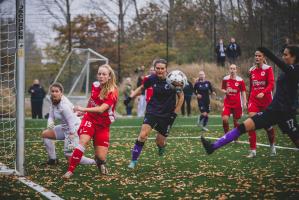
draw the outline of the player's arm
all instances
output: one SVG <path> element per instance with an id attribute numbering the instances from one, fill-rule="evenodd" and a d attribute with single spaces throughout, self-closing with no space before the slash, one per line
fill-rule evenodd
<path id="1" fill-rule="evenodd" d="M 225 95 L 226 95 L 228 91 L 227 90 L 226 85 L 226 81 L 222 80 L 222 85 L 221 90 L 224 94 Z"/>
<path id="2" fill-rule="evenodd" d="M 142 91 L 144 90 L 144 86 L 142 85 L 141 85 L 133 91 L 132 92 L 129 96 L 131 98 L 133 98 L 137 96 L 141 95 Z"/>
<path id="3" fill-rule="evenodd" d="M 210 82 L 209 83 L 209 87 L 210 93 L 216 96 L 216 94 L 215 90 Z"/>
<path id="4" fill-rule="evenodd" d="M 74 111 L 84 112 L 97 113 L 102 113 L 109 109 L 110 106 L 107 104 L 103 103 L 102 105 L 94 107 L 87 108 L 79 106 L 75 106 L 74 109 Z"/>
<path id="5" fill-rule="evenodd" d="M 69 133 L 71 134 L 75 134 L 76 132 L 76 126 L 75 128 L 76 122 L 76 117 L 74 112 L 70 107 L 69 105 L 63 104 L 62 105 L 62 115 L 63 115 L 65 119 L 67 124 L 70 131 Z"/>
<path id="6" fill-rule="evenodd" d="M 245 108 L 247 108 L 247 104 L 246 91 L 242 91 L 241 94 L 242 92 L 242 96 L 243 108 L 247 109 Z"/>
<path id="7" fill-rule="evenodd" d="M 184 101 L 184 94 L 181 90 L 181 92 L 177 93 L 177 97 L 178 97 L 176 104 L 175 110 L 174 111 L 175 113 L 179 113 L 182 105 Z"/>
<path id="8" fill-rule="evenodd" d="M 261 47 L 257 49 L 262 52 L 267 57 L 277 65 L 280 69 L 291 77 L 299 79 L 299 70 L 298 68 L 293 66 L 294 65 L 289 65 L 285 63 L 277 57 L 268 49 L 264 47 Z"/>
<path id="9" fill-rule="evenodd" d="M 265 93 L 269 93 L 272 92 L 272 91 L 274 87 L 274 81 L 275 83 L 274 78 L 274 76 L 273 69 L 271 68 L 268 69 L 267 85 L 266 88 L 261 92 L 265 94 Z"/>
<path id="10" fill-rule="evenodd" d="M 55 125 L 53 113 L 53 109 L 52 105 L 50 105 L 49 116 L 47 122 L 47 128 L 49 129 L 53 129 Z"/>

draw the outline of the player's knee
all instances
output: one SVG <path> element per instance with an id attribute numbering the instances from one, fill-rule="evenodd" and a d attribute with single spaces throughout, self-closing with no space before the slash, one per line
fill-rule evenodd
<path id="1" fill-rule="evenodd" d="M 229 121 L 227 117 L 223 117 L 222 119 L 223 123 L 228 123 L 228 121 Z"/>

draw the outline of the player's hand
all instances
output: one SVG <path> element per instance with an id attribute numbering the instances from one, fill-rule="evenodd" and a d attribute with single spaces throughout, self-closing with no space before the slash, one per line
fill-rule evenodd
<path id="1" fill-rule="evenodd" d="M 213 95 L 216 96 L 216 92 L 212 92 Z"/>
<path id="2" fill-rule="evenodd" d="M 127 97 L 124 101 L 124 105 L 127 106 L 130 102 L 132 99 L 131 97 Z"/>
<path id="3" fill-rule="evenodd" d="M 50 122 L 49 124 L 48 122 L 47 129 L 54 129 L 55 126 L 54 122 Z"/>
<path id="4" fill-rule="evenodd" d="M 73 110 L 75 111 L 73 112 L 79 112 L 77 111 L 81 112 L 85 112 L 83 107 L 79 106 L 74 106 Z"/>
<path id="5" fill-rule="evenodd" d="M 197 93 L 197 98 L 200 99 L 202 98 L 202 95 L 198 94 Z"/>
<path id="6" fill-rule="evenodd" d="M 260 99 L 264 97 L 264 93 L 259 93 L 256 97 L 256 98 Z"/>
<path id="7" fill-rule="evenodd" d="M 80 117 L 84 115 L 86 113 L 81 111 L 77 111 L 75 112 L 78 117 Z"/>

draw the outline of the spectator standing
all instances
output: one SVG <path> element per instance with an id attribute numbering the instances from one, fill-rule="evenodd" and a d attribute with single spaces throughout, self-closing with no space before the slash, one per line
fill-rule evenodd
<path id="1" fill-rule="evenodd" d="M 141 91 L 143 92 L 138 96 L 137 114 L 138 117 L 143 117 L 145 112 L 146 104 L 145 95 L 145 91 Z M 144 66 L 141 66 L 139 70 L 138 69 L 138 73 L 137 88 L 141 86 L 144 78 L 145 77 L 144 74 Z"/>
<path id="2" fill-rule="evenodd" d="M 236 43 L 235 38 L 232 37 L 230 42 L 227 48 L 227 56 L 229 60 L 230 64 L 235 64 L 237 60 L 238 57 L 241 56 L 241 51 L 240 46 Z"/>
<path id="3" fill-rule="evenodd" d="M 125 79 L 127 80 L 125 82 L 124 97 L 125 102 L 131 94 L 133 90 L 131 82 L 131 78 L 129 77 Z M 135 102 L 131 101 L 126 105 L 124 106 L 126 106 L 126 110 L 127 116 L 131 116 L 132 114 L 133 103 Z"/>
<path id="4" fill-rule="evenodd" d="M 223 42 L 223 39 L 220 39 L 218 44 L 216 46 L 215 53 L 216 51 L 217 61 L 217 65 L 221 65 L 223 67 L 225 66 L 226 52 L 226 47 Z"/>
<path id="5" fill-rule="evenodd" d="M 188 86 L 187 84 L 183 90 L 184 94 L 184 101 L 181 108 L 181 112 L 184 117 L 185 113 L 185 106 L 186 104 L 187 112 L 187 116 L 190 116 L 191 112 L 191 101 L 194 90 L 193 89 L 193 85 L 189 80 L 188 82 Z"/>
<path id="6" fill-rule="evenodd" d="M 46 94 L 45 90 L 44 89 L 40 84 L 40 83 L 38 79 L 34 79 L 33 84 L 29 89 L 28 91 L 31 95 L 31 107 L 32 119 L 36 119 L 37 117 L 40 119 L 42 119 L 42 114 L 43 100 Z"/>

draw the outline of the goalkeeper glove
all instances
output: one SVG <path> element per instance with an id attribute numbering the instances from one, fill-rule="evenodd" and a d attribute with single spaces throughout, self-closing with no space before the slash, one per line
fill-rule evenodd
<path id="1" fill-rule="evenodd" d="M 47 126 L 47 129 L 54 129 L 55 125 L 54 122 L 49 122 Z"/>

